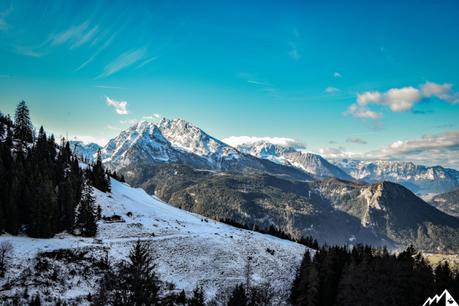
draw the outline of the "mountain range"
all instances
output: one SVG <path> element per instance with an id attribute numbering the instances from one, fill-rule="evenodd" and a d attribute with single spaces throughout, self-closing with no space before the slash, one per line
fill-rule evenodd
<path id="1" fill-rule="evenodd" d="M 158 123 L 142 121 L 122 132 L 101 149 L 104 164 L 124 175 L 128 182 L 178 207 L 216 219 L 225 218 L 249 225 L 268 227 L 272 225 L 296 237 L 312 236 L 321 242 L 341 244 L 367 243 L 375 245 L 385 245 L 395 248 L 413 244 L 423 250 L 440 250 L 452 252 L 459 250 L 459 219 L 436 209 L 416 196 L 413 192 L 449 191 L 459 185 L 457 171 L 441 167 L 425 167 L 403 162 L 338 160 L 328 161 L 319 155 L 303 152 L 291 147 L 262 142 L 241 145 L 235 148 L 209 135 L 196 126 L 181 119 L 163 119 Z"/>

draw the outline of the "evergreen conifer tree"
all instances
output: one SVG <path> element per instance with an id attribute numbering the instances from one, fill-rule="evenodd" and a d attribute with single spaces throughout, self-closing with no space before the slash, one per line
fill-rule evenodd
<path id="1" fill-rule="evenodd" d="M 97 229 L 96 217 L 95 208 L 95 199 L 92 190 L 91 186 L 85 181 L 83 188 L 81 199 L 78 208 L 76 220 L 75 228 L 79 230 L 81 235 L 85 237 L 91 237 L 96 235 Z"/>
<path id="2" fill-rule="evenodd" d="M 14 125 L 14 138 L 24 143 L 31 143 L 33 140 L 33 129 L 31 121 L 28 107 L 25 102 L 26 101 L 22 101 L 17 105 L 16 109 Z"/>

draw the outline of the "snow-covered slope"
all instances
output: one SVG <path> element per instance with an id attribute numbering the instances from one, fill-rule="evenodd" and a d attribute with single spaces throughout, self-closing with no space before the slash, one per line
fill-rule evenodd
<path id="1" fill-rule="evenodd" d="M 264 141 L 239 145 L 238 149 L 243 152 L 261 158 L 270 160 L 281 164 L 295 167 L 312 174 L 317 178 L 334 177 L 346 180 L 350 180 L 354 179 L 338 167 L 330 163 L 319 155 L 300 151 L 292 147 L 284 146 Z"/>
<path id="2" fill-rule="evenodd" d="M 133 188 L 112 179 L 112 194 L 106 194 L 95 190 L 97 202 L 102 208 L 104 216 L 120 215 L 126 222 L 114 223 L 99 222 L 97 238 L 84 238 L 63 234 L 51 239 L 36 239 L 24 237 L 0 236 L 0 242 L 7 240 L 14 244 L 14 265 L 9 271 L 5 279 L 14 284 L 23 274 L 27 267 L 33 265 L 34 257 L 40 252 L 64 248 L 85 250 L 99 259 L 107 249 L 111 259 L 118 260 L 125 260 L 132 243 L 139 239 L 149 241 L 155 253 L 161 280 L 175 284 L 178 290 L 185 289 L 189 294 L 196 285 L 202 285 L 209 300 L 213 298 L 219 289 L 231 287 L 244 280 L 244 269 L 248 255 L 252 257 L 251 264 L 253 272 L 251 277 L 254 284 L 267 282 L 276 290 L 277 304 L 284 304 L 297 267 L 305 250 L 304 246 L 271 236 L 232 227 L 173 207 L 149 195 L 140 189 Z M 85 281 L 68 274 L 61 284 L 53 284 L 51 290 L 52 294 L 67 299 L 85 296 L 96 289 L 93 278 Z M 14 285 L 11 290 L 2 292 L 7 295 L 15 290 Z M 35 287 L 31 285 L 28 293 L 33 293 Z"/>
<path id="3" fill-rule="evenodd" d="M 405 186 L 417 194 L 436 193 L 440 193 L 449 191 L 459 187 L 459 171 L 438 166 L 429 167 L 415 164 L 410 162 L 386 161 L 365 161 L 345 159 L 332 161 L 338 166 L 356 179 L 372 183 L 374 182 L 387 181 L 395 182 Z"/>

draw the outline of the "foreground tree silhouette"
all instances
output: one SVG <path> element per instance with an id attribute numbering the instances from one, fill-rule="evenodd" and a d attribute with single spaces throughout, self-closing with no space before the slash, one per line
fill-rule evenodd
<path id="1" fill-rule="evenodd" d="M 26 101 L 21 101 L 16 108 L 14 124 L 15 124 L 14 129 L 14 138 L 24 143 L 32 143 L 33 139 L 32 123 L 31 123 L 29 110 L 25 102 Z"/>
<path id="2" fill-rule="evenodd" d="M 246 293 L 246 291 L 243 284 L 238 284 L 234 289 L 228 301 L 227 306 L 244 306 L 248 305 L 248 301 Z"/>
<path id="3" fill-rule="evenodd" d="M 81 200 L 79 205 L 77 209 L 77 218 L 75 228 L 80 231 L 81 236 L 87 237 L 91 237 L 96 235 L 97 229 L 97 222 L 96 224 L 97 217 L 95 209 L 95 199 L 92 191 L 92 187 L 86 181 L 83 188 Z"/>
<path id="4" fill-rule="evenodd" d="M 155 272 L 155 266 L 152 251 L 146 243 L 139 240 L 131 248 L 128 258 L 128 262 L 122 263 L 115 271 L 109 270 L 103 279 L 98 293 L 95 299 L 94 305 L 127 305 L 142 306 L 159 305 L 159 299 L 158 294 L 159 292 L 158 279 Z"/>

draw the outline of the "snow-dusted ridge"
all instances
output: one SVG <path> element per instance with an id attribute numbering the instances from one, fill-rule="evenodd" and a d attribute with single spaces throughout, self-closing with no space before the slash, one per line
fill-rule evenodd
<path id="1" fill-rule="evenodd" d="M 102 253 L 107 249 L 110 257 L 115 260 L 125 259 L 132 243 L 139 239 L 151 242 L 157 258 L 158 268 L 161 279 L 175 284 L 178 289 L 184 289 L 189 292 L 197 285 L 202 285 L 209 300 L 213 297 L 219 289 L 233 286 L 244 279 L 244 269 L 247 256 L 252 255 L 252 282 L 257 283 L 268 282 L 275 290 L 279 305 L 285 302 L 295 271 L 301 260 L 305 247 L 296 243 L 251 231 L 240 229 L 205 218 L 173 207 L 146 193 L 141 189 L 136 189 L 112 179 L 112 194 L 106 194 L 95 190 L 96 199 L 105 216 L 120 215 L 125 222 L 111 223 L 99 222 L 97 238 L 83 238 L 65 234 L 61 234 L 51 239 L 37 239 L 25 237 L 0 236 L 0 242 L 6 240 L 12 242 L 14 249 L 13 267 L 8 271 L 7 278 L 14 280 L 26 267 L 31 265 L 35 256 L 40 252 L 64 248 L 73 249 L 86 249 L 95 254 Z M 68 299 L 84 296 L 98 287 L 92 282 L 78 282 L 69 277 L 66 284 L 52 288 L 52 294 Z M 267 252 L 268 248 L 275 253 Z"/>

